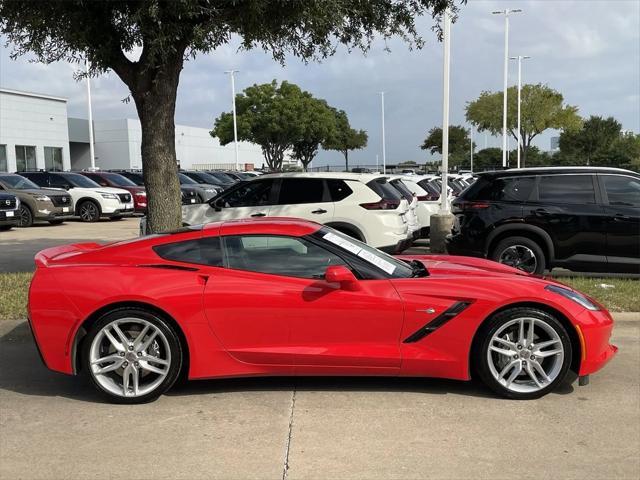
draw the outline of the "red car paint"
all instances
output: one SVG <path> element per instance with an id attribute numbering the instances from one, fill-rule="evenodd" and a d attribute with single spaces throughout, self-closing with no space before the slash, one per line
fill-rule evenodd
<path id="1" fill-rule="evenodd" d="M 36 256 L 37 267 L 29 292 L 29 318 L 39 349 L 48 368 L 70 374 L 75 372 L 77 346 L 83 332 L 82 326 L 116 304 L 135 303 L 160 310 L 175 320 L 186 341 L 189 358 L 189 379 L 265 375 L 376 375 L 441 377 L 465 380 L 470 378 L 471 346 L 480 324 L 498 310 L 515 305 L 534 305 L 553 310 L 583 340 L 572 346 L 580 352 L 579 376 L 597 372 L 617 351 L 609 342 L 613 321 L 607 310 L 591 311 L 564 297 L 544 290 L 552 281 L 531 276 L 501 264 L 477 258 L 438 256 L 402 256 L 422 261 L 431 273 L 428 277 L 358 281 L 358 288 L 347 289 L 324 280 L 288 277 L 162 260 L 151 246 L 207 236 L 245 234 L 310 235 L 322 226 L 302 220 L 273 218 L 209 224 L 201 230 L 190 230 L 104 245 L 88 243 L 46 249 Z M 430 335 L 414 343 L 402 343 L 404 339 L 459 300 L 472 303 L 464 311 Z M 158 265 L 184 266 L 189 269 L 164 269 Z"/>

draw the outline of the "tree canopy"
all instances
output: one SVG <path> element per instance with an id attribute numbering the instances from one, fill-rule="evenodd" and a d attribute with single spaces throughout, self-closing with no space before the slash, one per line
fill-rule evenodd
<path id="1" fill-rule="evenodd" d="M 365 148 L 369 139 L 365 130 L 356 130 L 351 127 L 346 112 L 339 110 L 333 109 L 335 127 L 333 130 L 333 135 L 329 136 L 321 145 L 326 150 L 332 150 L 341 152 L 344 155 L 346 171 L 349 171 L 348 155 L 350 151 Z"/>
<path id="2" fill-rule="evenodd" d="M 307 60 L 324 58 L 334 53 L 338 45 L 367 50 L 373 38 L 399 36 L 411 44 L 421 46 L 423 42 L 416 33 L 415 18 L 427 14 L 438 20 L 447 7 L 454 13 L 457 9 L 452 0 L 371 0 L 355 2 L 340 0 L 215 0 L 86 1 L 82 0 L 21 2 L 9 0 L 0 0 L 0 30 L 14 47 L 13 56 L 33 53 L 39 61 L 46 63 L 62 60 L 78 63 L 88 57 L 91 67 L 90 76 L 112 69 L 129 88 L 139 116 L 142 130 L 141 151 L 144 177 L 148 196 L 148 228 L 152 232 L 174 229 L 181 225 L 180 193 L 176 170 L 174 115 L 178 84 L 184 61 L 201 53 L 212 52 L 237 37 L 245 49 L 257 47 L 271 53 L 276 60 L 283 62 L 287 53 Z M 134 50 L 139 51 L 139 58 L 131 58 Z"/>
<path id="3" fill-rule="evenodd" d="M 460 125 L 451 125 L 449 128 L 449 167 L 469 167 L 470 163 L 470 155 L 471 143 L 468 129 Z M 427 136 L 420 148 L 431 152 L 432 154 L 437 153 L 442 154 L 442 150 L 443 140 L 441 127 L 434 127 L 429 131 Z"/>
<path id="4" fill-rule="evenodd" d="M 578 108 L 574 106 L 565 105 L 562 94 L 545 85 L 539 84 L 534 85 L 528 84 L 522 87 L 521 96 L 521 118 L 522 158 L 526 163 L 527 153 L 533 139 L 547 129 L 556 129 L 569 131 L 579 129 L 581 125 L 581 117 L 577 114 Z M 494 135 L 501 135 L 503 123 L 503 91 L 491 92 L 485 91 L 474 101 L 468 103 L 466 107 L 466 119 L 480 131 L 487 131 Z M 507 91 L 508 96 L 507 117 L 507 126 L 509 134 L 517 141 L 517 87 L 510 87 Z"/>

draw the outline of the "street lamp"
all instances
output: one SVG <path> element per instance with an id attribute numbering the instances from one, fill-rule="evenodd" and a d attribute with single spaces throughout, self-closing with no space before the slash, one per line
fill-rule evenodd
<path id="1" fill-rule="evenodd" d="M 508 51 L 509 25 L 509 15 L 513 13 L 519 13 L 523 11 L 520 9 L 507 9 L 499 11 L 493 11 L 492 14 L 504 15 L 505 21 L 505 32 L 504 41 L 505 45 L 504 60 L 503 85 L 503 126 L 502 157 L 502 167 L 507 167 L 507 105 L 508 71 L 508 62 L 509 58 Z"/>
<path id="2" fill-rule="evenodd" d="M 474 153 L 473 134 L 473 126 L 470 126 L 470 130 L 469 128 L 470 134 L 470 168 L 472 174 L 473 172 L 473 157 Z"/>
<path id="3" fill-rule="evenodd" d="M 89 135 L 90 161 L 90 165 L 91 171 L 95 171 L 95 162 L 94 139 L 93 130 L 92 113 L 91 90 L 89 72 L 89 62 L 87 57 L 85 57 L 86 82 L 87 90 L 87 103 L 88 113 Z"/>
<path id="4" fill-rule="evenodd" d="M 521 146 L 522 142 L 521 135 L 521 68 L 522 60 L 532 58 L 529 56 L 522 56 L 521 55 L 514 57 L 509 57 L 513 60 L 518 60 L 518 75 L 517 98 L 517 131 L 518 133 L 517 138 L 518 142 L 517 153 L 517 168 L 521 168 Z"/>
<path id="5" fill-rule="evenodd" d="M 382 133 L 381 131 L 382 137 L 382 156 L 383 170 L 383 174 L 386 174 L 386 153 L 385 130 L 385 119 L 384 96 L 384 90 L 380 92 L 381 100 L 381 125 Z"/>
<path id="6" fill-rule="evenodd" d="M 225 74 L 229 74 L 231 81 L 232 103 L 233 121 L 234 137 L 235 159 L 235 167 L 236 171 L 239 171 L 239 155 L 238 148 L 237 125 L 236 113 L 235 94 L 235 73 L 240 72 L 237 70 L 229 70 L 224 72 Z"/>
<path id="7" fill-rule="evenodd" d="M 448 181 L 447 177 L 448 171 L 449 127 L 449 96 L 450 74 L 450 34 L 451 18 L 449 12 L 445 11 L 443 15 L 443 107 L 442 130 L 442 174 L 441 183 L 442 181 L 440 200 L 440 214 L 449 214 L 448 189 Z"/>

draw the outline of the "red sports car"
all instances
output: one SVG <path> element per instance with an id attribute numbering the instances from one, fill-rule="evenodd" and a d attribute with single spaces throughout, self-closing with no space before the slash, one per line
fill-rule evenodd
<path id="1" fill-rule="evenodd" d="M 440 256 L 410 256 L 392 257 L 332 229 L 309 221 L 275 218 L 210 224 L 108 245 L 86 243 L 47 249 L 36 255 L 37 268 L 29 293 L 29 319 L 41 354 L 48 368 L 70 374 L 86 374 L 100 391 L 116 402 L 137 403 L 152 400 L 170 388 L 182 373 L 190 379 L 269 375 L 371 375 L 437 377 L 466 380 L 475 375 L 500 395 L 517 399 L 538 398 L 578 374 L 582 384 L 614 356 L 617 348 L 609 343 L 613 322 L 609 313 L 596 301 L 562 284 L 538 278 L 498 263 L 475 258 Z"/>

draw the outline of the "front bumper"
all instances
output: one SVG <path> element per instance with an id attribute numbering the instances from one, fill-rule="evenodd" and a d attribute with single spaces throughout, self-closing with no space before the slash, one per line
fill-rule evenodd
<path id="1" fill-rule="evenodd" d="M 613 327 L 613 320 L 610 314 L 606 310 L 598 311 L 585 310 L 577 316 L 576 331 L 577 329 L 581 345 L 581 357 L 580 368 L 578 374 L 582 377 L 596 372 L 603 368 L 615 355 L 618 349 L 616 346 L 609 343 Z"/>
<path id="2" fill-rule="evenodd" d="M 5 210 L 0 212 L 0 226 L 17 226 L 19 223 L 18 210 Z"/>

